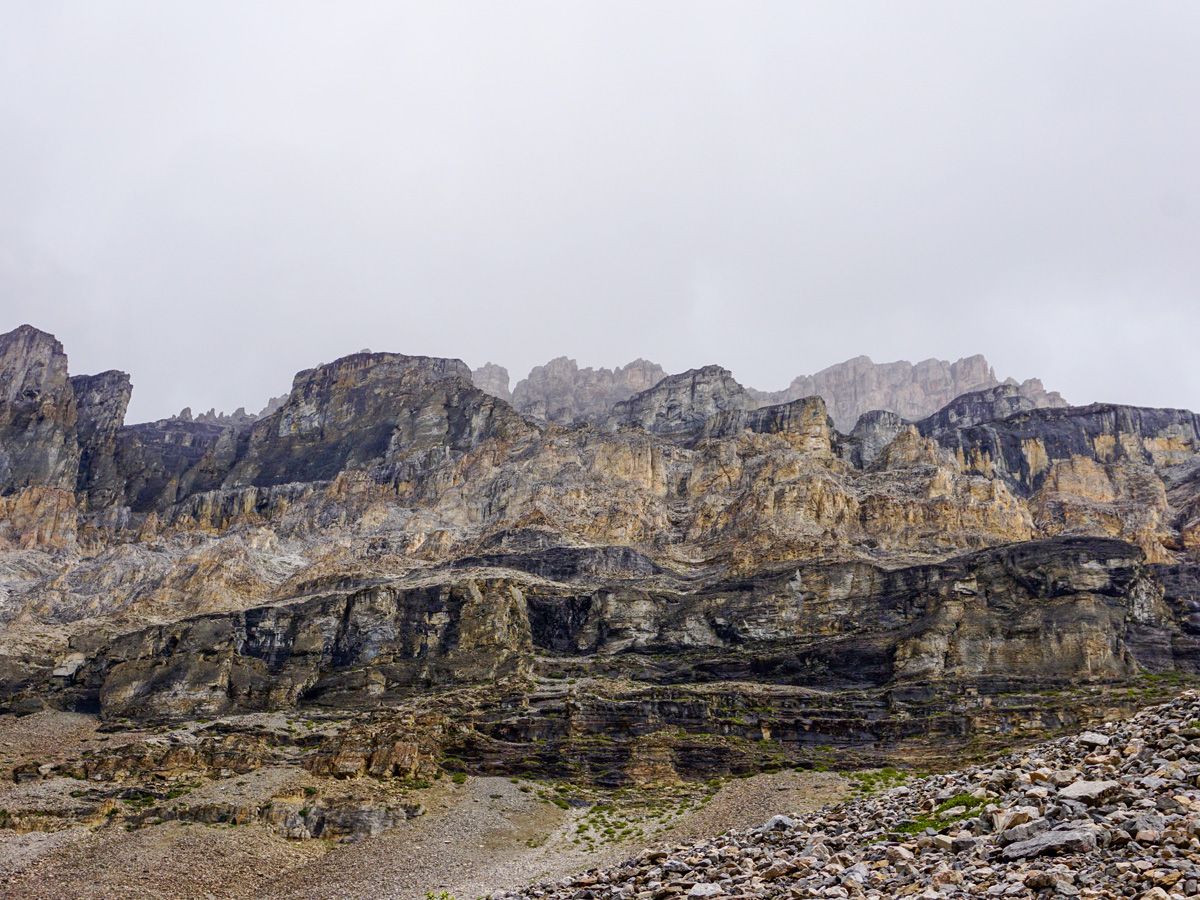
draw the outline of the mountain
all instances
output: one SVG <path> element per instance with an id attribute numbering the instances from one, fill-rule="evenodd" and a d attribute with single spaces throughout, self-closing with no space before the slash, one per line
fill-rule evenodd
<path id="1" fill-rule="evenodd" d="M 640 359 L 612 370 L 606 369 L 579 368 L 575 360 L 559 357 L 541 366 L 535 367 L 526 378 L 518 382 L 512 393 L 512 404 L 521 413 L 546 421 L 569 425 L 578 422 L 596 422 L 607 416 L 614 404 L 653 386 L 668 374 L 656 364 Z"/>
<path id="2" fill-rule="evenodd" d="M 765 404 L 773 404 L 812 395 L 825 397 L 836 425 L 845 430 L 852 428 L 862 414 L 874 410 L 887 410 L 913 421 L 934 413 L 960 395 L 994 387 L 1000 384 L 987 360 L 979 354 L 951 363 L 945 360 L 929 359 L 913 364 L 903 361 L 878 364 L 862 356 L 831 366 L 809 376 L 799 376 L 783 391 L 767 393 L 755 392 L 756 399 Z M 1046 392 L 1040 380 L 1034 378 L 1017 385 L 1018 391 L 1038 407 L 1061 407 L 1067 404 L 1057 392 Z"/>
<path id="3" fill-rule="evenodd" d="M 11 787 L 0 806 L 27 823 L 50 790 L 66 798 L 59 822 L 116 821 L 134 830 L 167 820 L 203 821 L 227 806 L 169 802 L 169 792 L 220 781 L 222 772 L 292 774 L 235 815 L 293 838 L 369 835 L 419 814 L 413 787 L 447 773 L 550 779 L 567 791 L 697 783 L 774 766 L 933 765 L 1128 712 L 1189 682 L 1200 670 L 1200 421 L 1192 412 L 1113 405 L 1051 406 L 1019 384 L 993 384 L 958 395 L 923 417 L 871 410 L 843 431 L 820 393 L 768 403 L 715 364 L 669 377 L 647 362 L 598 373 L 558 360 L 514 389 L 512 404 L 476 385 L 484 377 L 457 360 L 365 351 L 296 374 L 287 397 L 259 416 L 189 416 L 125 425 L 131 379 L 121 372 L 71 377 L 63 348 L 52 336 L 25 325 L 0 337 L 0 712 L 13 716 L 87 715 L 114 738 L 11 756 Z M 975 363 L 958 370 L 969 383 L 984 370 Z M 316 800 L 294 794 L 301 773 Z"/>
<path id="4" fill-rule="evenodd" d="M 746 388 L 756 406 L 778 405 L 816 395 L 824 399 L 837 428 L 849 432 L 863 414 L 880 409 L 914 421 L 932 414 L 961 395 L 1002 385 L 984 356 L 976 355 L 953 362 L 931 359 L 914 364 L 903 361 L 877 364 L 864 355 L 829 367 L 813 375 L 797 376 L 785 390 L 769 392 Z M 654 386 L 668 375 L 660 366 L 640 359 L 617 369 L 579 369 L 575 361 L 561 357 L 535 369 L 512 390 L 511 401 L 520 412 L 544 421 L 566 424 L 603 422 L 614 405 Z M 1059 393 L 1046 390 L 1039 379 L 1031 378 L 1019 384 L 1011 379 L 1005 382 L 1036 407 L 1062 408 L 1067 405 Z M 507 371 L 489 364 L 475 372 L 475 385 L 501 399 L 509 400 Z"/>
<path id="5" fill-rule="evenodd" d="M 508 371 L 503 367 L 490 362 L 472 371 L 472 381 L 475 386 L 486 393 L 508 402 L 512 402 L 512 395 L 509 386 L 510 379 Z"/>

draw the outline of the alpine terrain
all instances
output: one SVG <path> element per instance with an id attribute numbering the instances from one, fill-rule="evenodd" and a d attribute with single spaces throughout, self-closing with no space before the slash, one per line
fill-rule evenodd
<path id="1" fill-rule="evenodd" d="M 1200 895 L 1200 700 L 1190 690 L 1200 674 L 1200 416 L 1185 410 L 1067 402 L 1036 379 L 1000 379 L 983 357 L 880 365 L 862 356 L 762 392 L 716 364 L 673 375 L 645 359 L 603 370 L 556 358 L 514 384 L 499 365 L 368 351 L 307 368 L 259 414 L 205 412 L 128 425 L 129 374 L 73 374 L 59 341 L 25 324 L 0 337 L 0 893 L 7 897 L 475 897 L 483 894 L 659 900 L 676 897 L 1167 897 Z"/>

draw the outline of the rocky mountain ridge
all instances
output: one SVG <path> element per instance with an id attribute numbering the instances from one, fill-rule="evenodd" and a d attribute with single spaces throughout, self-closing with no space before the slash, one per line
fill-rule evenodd
<path id="1" fill-rule="evenodd" d="M 936 769 L 1131 712 L 1200 678 L 1200 417 L 1186 411 L 1100 405 L 1052 408 L 1015 384 L 972 390 L 913 422 L 894 412 L 870 411 L 839 429 L 821 395 L 764 402 L 719 365 L 666 376 L 649 364 L 582 379 L 600 386 L 560 403 L 554 385 L 574 383 L 571 365 L 546 373 L 542 394 L 514 391 L 514 405 L 479 388 L 486 374 L 497 388 L 501 372 L 472 372 L 462 361 L 365 351 L 297 373 L 286 396 L 259 415 L 189 416 L 125 425 L 129 375 L 69 373 L 65 351 L 52 336 L 26 326 L 0 337 L 0 727 L 15 716 L 86 723 L 86 743 L 57 745 L 49 762 L 35 749 L 0 763 L 0 846 L 18 845 L 27 832 L 239 822 L 282 840 L 371 840 L 420 816 L 422 804 L 413 796 L 444 776 L 526 778 L 567 808 L 608 792 L 675 789 L 795 766 L 801 769 L 902 765 Z M 519 394 L 539 397 L 538 415 L 514 408 Z"/>
<path id="2" fill-rule="evenodd" d="M 461 361 L 365 351 L 297 374 L 287 398 L 266 416 L 123 425 L 130 380 L 121 373 L 70 377 L 62 347 L 50 336 L 25 327 L 0 338 L 0 472 L 0 709 L 20 714 L 47 708 L 89 711 L 109 724 L 175 722 L 305 710 L 370 719 L 370 733 L 393 743 L 396 719 L 437 706 L 419 741 L 430 767 L 444 754 L 470 770 L 501 775 L 528 764 L 544 775 L 606 785 L 745 772 L 783 758 L 806 766 L 827 751 L 849 764 L 928 758 L 1136 708 L 1146 674 L 1192 678 L 1200 660 L 1200 419 L 1185 411 L 1112 406 L 1043 408 L 1012 384 L 970 392 L 917 422 L 875 411 L 842 433 L 817 395 L 764 407 L 719 365 L 663 378 L 612 407 L 598 424 L 548 424 L 479 389 Z M 363 754 L 392 753 L 364 737 Z M 229 742 L 253 741 L 231 723 Z"/>
<path id="3" fill-rule="evenodd" d="M 953 361 L 930 359 L 914 364 L 905 361 L 877 364 L 864 355 L 829 367 L 813 375 L 798 376 L 782 391 L 769 392 L 746 388 L 750 403 L 756 406 L 779 405 L 812 396 L 822 396 L 837 428 L 849 432 L 863 414 L 881 409 L 912 421 L 929 416 L 962 394 L 1002 386 L 984 357 L 977 355 Z M 508 371 L 491 363 L 474 371 L 473 380 L 478 388 L 508 402 L 525 415 L 558 424 L 603 423 L 615 405 L 657 385 L 667 374 L 660 366 L 640 359 L 618 369 L 580 369 L 574 360 L 561 356 L 535 369 L 510 392 Z M 1019 383 L 1012 379 L 1004 381 L 1035 407 L 1062 407 L 1068 404 L 1057 392 L 1047 391 L 1039 379 L 1031 378 Z"/>

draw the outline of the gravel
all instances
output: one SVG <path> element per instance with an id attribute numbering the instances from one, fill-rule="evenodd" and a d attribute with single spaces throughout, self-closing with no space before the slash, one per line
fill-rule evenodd
<path id="1" fill-rule="evenodd" d="M 1200 694 L 1188 692 L 1173 702 L 1084 734 L 1042 744 L 987 765 L 931 777 L 807 815 L 778 816 L 758 828 L 730 832 L 715 839 L 645 851 L 613 867 L 494 895 L 494 900 L 571 897 L 586 900 L 664 900 L 674 897 L 721 897 L 942 898 L 1021 897 L 1140 898 L 1154 900 L 1200 896 Z"/>

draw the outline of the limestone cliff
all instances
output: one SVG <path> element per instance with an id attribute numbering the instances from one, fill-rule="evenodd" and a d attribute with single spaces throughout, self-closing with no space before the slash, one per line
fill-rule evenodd
<path id="1" fill-rule="evenodd" d="M 504 367 L 488 362 L 483 366 L 472 371 L 472 380 L 475 386 L 486 393 L 510 403 L 512 402 L 512 394 L 509 387 L 510 381 L 509 373 Z"/>
<path id="2" fill-rule="evenodd" d="M 746 412 L 753 408 L 755 402 L 729 371 L 718 366 L 708 366 L 664 378 L 650 388 L 614 405 L 606 424 L 610 430 L 625 426 L 635 426 L 664 437 L 688 439 L 698 436 L 709 419 L 724 413 Z"/>
<path id="3" fill-rule="evenodd" d="M 1003 386 L 1028 401 L 1032 407 L 1062 407 L 1068 405 L 1057 392 L 1047 391 L 1039 379 L 1031 378 L 1019 383 L 1011 378 L 1001 384 L 985 357 L 977 355 L 952 362 L 930 359 L 914 364 L 908 362 L 874 363 L 866 355 L 833 365 L 813 375 L 797 376 L 786 389 L 769 392 L 746 388 L 756 406 L 781 405 L 810 396 L 822 396 L 837 429 L 850 431 L 863 414 L 879 410 L 891 412 L 904 419 L 915 420 L 929 416 L 962 394 Z M 615 405 L 653 387 L 668 374 L 658 365 L 640 359 L 616 369 L 579 369 L 574 360 L 561 357 L 535 369 L 513 389 L 512 402 L 518 410 L 537 419 L 564 424 L 604 422 L 612 413 Z M 495 396 L 507 400 L 507 372 L 491 363 L 475 372 L 476 385 Z"/>
<path id="4" fill-rule="evenodd" d="M 580 749 L 589 766 L 624 766 L 581 738 L 619 728 L 720 733 L 756 743 L 763 734 L 733 711 L 769 706 L 771 740 L 889 744 L 933 728 L 944 737 L 981 719 L 1008 728 L 985 707 L 997 692 L 1096 681 L 1134 683 L 1142 672 L 1194 672 L 1200 648 L 1193 595 L 1200 550 L 1200 418 L 1186 411 L 1113 406 L 1045 408 L 1032 387 L 996 383 L 955 397 L 924 417 L 868 410 L 844 433 L 822 392 L 766 405 L 719 365 L 667 377 L 650 363 L 600 374 L 561 360 L 514 394 L 515 409 L 458 360 L 380 353 L 359 353 L 298 373 L 286 398 L 261 416 L 180 416 L 151 423 L 123 424 L 131 387 L 124 373 L 69 377 L 65 353 L 53 337 L 24 326 L 0 341 L 0 709 L 27 711 L 50 705 L 101 711 L 107 716 L 183 717 L 307 706 L 331 710 L 394 709 L 446 691 L 505 692 L 504 715 L 461 710 L 441 725 L 439 744 L 498 772 L 543 739 L 560 754 Z M 939 377 L 940 367 L 915 367 L 889 396 L 914 398 L 980 379 L 991 370 L 974 361 Z M 688 738 L 672 765 L 691 773 L 745 764 L 759 749 L 717 760 Z M 570 699 L 542 700 L 533 685 L 564 676 L 582 680 Z M 545 721 L 526 712 L 539 702 L 552 711 Z"/>
<path id="5" fill-rule="evenodd" d="M 70 379 L 78 409 L 77 436 L 80 452 L 76 489 L 90 507 L 100 509 L 114 505 L 123 497 L 123 479 L 116 467 L 116 454 L 120 433 L 132 392 L 130 378 L 126 373 L 114 370 L 91 376 L 75 376 Z"/>
<path id="6" fill-rule="evenodd" d="M 960 395 L 1000 385 L 992 368 L 982 355 L 974 355 L 952 363 L 945 360 L 929 359 L 913 364 L 908 362 L 874 363 L 869 357 L 861 356 L 826 368 L 813 375 L 799 376 L 782 392 L 751 392 L 760 403 L 775 404 L 812 395 L 820 395 L 825 399 L 836 427 L 849 431 L 864 413 L 874 410 L 887 410 L 909 420 L 920 419 L 933 413 Z M 1067 405 L 1059 394 L 1046 391 L 1038 379 L 1030 379 L 1018 385 L 1010 380 L 1018 395 L 1026 398 L 1035 406 L 1061 407 Z"/>
<path id="7" fill-rule="evenodd" d="M 31 486 L 40 486 L 68 490 L 73 489 L 79 462 L 79 446 L 76 439 L 77 401 L 68 377 L 67 358 L 60 343 L 50 335 L 23 324 L 14 331 L 0 337 L 0 494 L 9 494 Z"/>
<path id="8" fill-rule="evenodd" d="M 657 364 L 640 359 L 614 369 L 579 368 L 575 360 L 559 357 L 542 366 L 535 367 L 513 390 L 511 402 L 518 411 L 542 420 L 568 425 L 578 422 L 598 422 L 608 416 L 615 404 L 652 387 L 668 374 Z"/>

